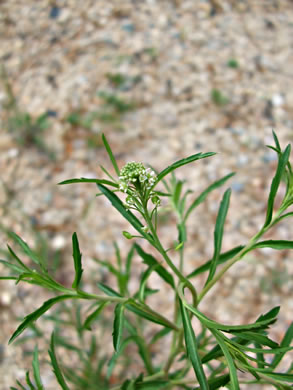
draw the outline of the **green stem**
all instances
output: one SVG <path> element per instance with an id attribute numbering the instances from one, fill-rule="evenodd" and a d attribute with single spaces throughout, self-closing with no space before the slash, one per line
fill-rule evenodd
<path id="1" fill-rule="evenodd" d="M 253 237 L 251 239 L 245 247 L 235 256 L 228 261 L 223 267 L 214 277 L 203 289 L 199 295 L 198 298 L 197 304 L 199 304 L 203 298 L 208 292 L 219 280 L 226 272 L 229 268 L 244 257 L 244 255 L 248 253 L 253 247 L 261 237 L 265 233 L 273 226 L 276 220 L 280 216 L 281 212 L 279 209 L 278 211 L 270 223 L 270 224 L 265 227 L 264 227 Z"/>
<path id="2" fill-rule="evenodd" d="M 197 294 L 195 289 L 191 282 L 185 277 L 175 265 L 172 261 L 167 254 L 166 250 L 163 247 L 157 235 L 156 230 L 155 230 L 146 205 L 144 205 L 144 216 L 148 226 L 152 234 L 153 238 L 153 243 L 151 242 L 152 244 L 159 252 L 161 254 L 168 265 L 176 275 L 180 281 L 181 282 L 185 284 L 186 286 L 190 291 L 193 297 L 193 304 L 196 305 L 197 303 Z"/>

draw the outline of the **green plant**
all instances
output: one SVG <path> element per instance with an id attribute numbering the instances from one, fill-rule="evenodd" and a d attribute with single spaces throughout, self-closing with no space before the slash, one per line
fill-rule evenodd
<path id="1" fill-rule="evenodd" d="M 35 284 L 57 293 L 26 317 L 12 335 L 9 342 L 13 341 L 51 308 L 59 304 L 59 313 L 48 316 L 55 324 L 55 331 L 51 337 L 49 355 L 54 372 L 61 389 L 110 389 L 114 390 L 147 389 L 217 389 L 226 385 L 230 389 L 240 389 L 240 383 L 257 384 L 269 384 L 278 389 L 291 389 L 293 365 L 285 372 L 278 372 L 277 367 L 287 352 L 292 350 L 293 322 L 279 345 L 268 336 L 269 326 L 276 322 L 280 307 L 275 307 L 265 314 L 261 315 L 252 323 L 241 325 L 225 325 L 209 318 L 199 310 L 198 306 L 212 288 L 234 264 L 243 259 L 245 255 L 257 248 L 293 249 L 293 241 L 277 240 L 263 240 L 262 236 L 279 222 L 292 216 L 293 212 L 287 212 L 288 207 L 293 204 L 293 174 L 289 160 L 291 147 L 281 148 L 277 136 L 273 133 L 275 146 L 270 146 L 278 155 L 278 165 L 271 185 L 264 224 L 261 228 L 246 244 L 237 246 L 226 252 L 221 251 L 225 220 L 227 215 L 231 193 L 230 189 L 226 190 L 220 204 L 214 231 L 214 252 L 212 258 L 187 275 L 184 271 L 184 252 L 188 237 L 186 222 L 197 206 L 204 201 L 212 191 L 226 183 L 233 173 L 226 176 L 213 183 L 189 203 L 190 190 L 184 190 L 184 182 L 177 179 L 174 173 L 176 169 L 201 159 L 212 157 L 214 153 L 199 153 L 178 161 L 157 173 L 151 168 L 146 168 L 142 163 L 130 162 L 120 169 L 105 136 L 103 142 L 113 166 L 113 175 L 101 166 L 108 179 L 90 179 L 84 178 L 67 180 L 59 184 L 92 183 L 98 186 L 99 194 L 105 196 L 130 225 L 135 232 L 123 231 L 124 238 L 131 240 L 137 238 L 124 259 L 116 245 L 117 265 L 104 261 L 96 260 L 101 267 L 106 267 L 118 281 L 116 289 L 100 282 L 96 283 L 102 294 L 84 292 L 82 280 L 83 271 L 82 258 L 76 233 L 72 235 L 73 258 L 75 276 L 71 287 L 66 287 L 57 281 L 49 274 L 46 261 L 35 254 L 18 235 L 11 233 L 13 239 L 34 263 L 34 267 L 27 266 L 9 246 L 14 262 L 0 261 L 13 272 L 0 278 Z M 106 366 L 107 357 L 99 354 L 94 336 L 85 349 L 85 335 L 96 320 L 102 318 L 102 313 L 108 305 L 114 305 L 113 316 L 113 354 Z M 170 204 L 177 218 L 178 238 L 173 247 L 164 248 L 158 230 L 158 210 L 164 198 Z M 159 292 L 151 286 L 150 276 L 155 272 L 169 288 L 174 298 L 174 316 L 172 320 L 149 306 L 148 297 Z M 131 344 L 136 344 L 143 368 L 136 369 L 137 375 L 128 378 L 127 368 L 117 378 L 114 374 L 116 365 L 123 357 L 123 352 Z M 140 278 L 138 290 L 131 295 L 129 285 L 134 255 L 138 255 L 146 267 Z M 70 369 L 58 360 L 55 351 L 56 345 L 64 347 L 78 355 L 80 364 Z M 154 365 L 151 346 L 171 334 L 171 343 L 160 364 Z M 38 348 L 34 348 L 33 357 L 33 384 L 27 372 L 26 381 L 31 389 L 43 389 L 38 361 Z M 73 326 L 81 343 L 79 347 L 58 335 L 65 326 Z M 277 209 L 275 201 L 282 179 L 287 184 L 281 205 Z M 144 329 L 150 321 L 158 325 L 158 330 L 152 338 L 146 337 Z M 196 290 L 194 277 L 207 272 L 205 285 L 201 291 Z M 201 324 L 201 331 L 195 334 L 191 321 L 194 316 Z M 65 305 L 70 301 L 75 302 L 75 314 Z M 141 242 L 145 242 L 153 249 L 152 254 L 141 246 Z M 81 307 L 90 303 L 86 315 L 82 316 Z M 173 261 L 177 252 L 180 259 L 178 267 Z M 239 370 L 243 373 L 246 379 L 238 379 Z M 184 294 L 188 290 L 191 300 Z M 272 360 L 267 359 L 267 354 L 273 356 Z M 21 383 L 17 382 L 21 389 L 25 389 Z M 173 367 L 179 361 L 180 367 Z"/>
<path id="2" fill-rule="evenodd" d="M 213 103 L 219 106 L 223 106 L 229 103 L 229 99 L 218 89 L 213 88 L 211 92 L 211 98 Z"/>
<path id="3" fill-rule="evenodd" d="M 15 97 L 4 66 L 2 66 L 0 70 L 0 78 L 3 84 L 7 100 L 5 107 L 7 115 L 6 126 L 8 130 L 14 137 L 16 141 L 23 147 L 29 147 L 33 145 L 37 147 L 41 151 L 47 153 L 45 154 L 52 159 L 56 158 L 54 152 L 50 150 L 44 141 L 44 133 L 50 126 L 48 119 L 48 113 L 46 112 L 34 118 L 28 113 L 19 108 L 17 100 Z"/>
<path id="4" fill-rule="evenodd" d="M 229 59 L 227 62 L 227 66 L 231 68 L 235 69 L 239 67 L 239 64 L 237 60 L 233 58 Z"/>

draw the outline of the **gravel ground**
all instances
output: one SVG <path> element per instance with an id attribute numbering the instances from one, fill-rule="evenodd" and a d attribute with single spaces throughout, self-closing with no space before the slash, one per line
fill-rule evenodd
<path id="1" fill-rule="evenodd" d="M 70 242 L 73 231 L 77 231 L 85 262 L 88 287 L 92 289 L 91 274 L 97 272 L 93 257 L 114 259 L 113 239 L 117 241 L 123 253 L 129 245 L 120 233 L 127 226 L 103 197 L 95 199 L 95 189 L 92 185 L 56 186 L 59 181 L 75 177 L 102 177 L 99 163 L 111 169 L 99 135 L 105 132 L 121 166 L 131 160 L 143 161 L 160 170 L 176 160 L 198 152 L 216 151 L 217 155 L 178 171 L 178 176 L 185 179 L 196 195 L 215 180 L 232 171 L 238 173 L 229 182 L 233 192 L 226 224 L 223 251 L 244 243 L 261 227 L 265 216 L 266 199 L 277 162 L 275 154 L 264 145 L 272 143 L 272 127 L 276 131 L 283 146 L 293 140 L 293 3 L 289 0 L 196 1 L 192 0 L 98 1 L 47 1 L 1 0 L 0 5 L 0 58 L 3 65 L 0 90 L 1 131 L 0 136 L 0 206 L 1 226 L 16 232 L 32 245 L 42 236 L 47 238 L 48 257 L 59 251 L 62 258 L 62 267 L 58 274 L 59 280 L 69 285 L 73 275 Z M 254 251 L 245 262 L 237 264 L 207 297 L 200 308 L 208 315 L 222 322 L 235 323 L 250 321 L 273 306 L 281 304 L 280 321 L 271 328 L 271 337 L 279 341 L 292 319 L 293 265 L 290 251 Z M 31 361 L 29 344 L 7 346 L 7 341 L 18 323 L 18 318 L 27 314 L 50 296 L 34 287 L 1 282 L 0 297 L 2 331 L 0 337 L 0 387 L 5 390 L 15 384 L 15 378 L 22 380 Z M 210 194 L 208 203 L 200 206 L 191 219 L 189 227 L 190 242 L 187 248 L 186 272 L 190 272 L 212 254 L 213 228 L 223 189 Z M 12 121 L 21 112 L 28 113 L 34 121 L 44 113 L 48 113 L 49 127 L 41 133 L 42 144 L 32 135 L 24 134 L 20 124 Z M 268 238 L 293 240 L 290 222 L 285 221 L 268 234 Z M 160 233 L 166 246 L 172 244 L 172 231 L 162 215 Z M 43 372 L 47 390 L 56 389 L 46 364 Z M 167 315 L 171 300 L 166 289 L 164 303 Z M 1 248 L 5 248 L 7 237 L 1 232 Z"/>

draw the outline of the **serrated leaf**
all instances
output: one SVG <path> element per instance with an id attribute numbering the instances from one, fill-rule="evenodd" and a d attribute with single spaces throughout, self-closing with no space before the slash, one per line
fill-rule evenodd
<path id="1" fill-rule="evenodd" d="M 235 256 L 236 255 L 245 247 L 243 246 L 238 246 L 230 250 L 219 255 L 219 257 L 218 264 L 222 264 L 224 263 Z M 200 266 L 189 274 L 187 277 L 190 278 L 194 277 L 200 274 L 209 270 L 212 263 L 212 259 L 211 259 L 207 261 L 207 262 Z"/>
<path id="2" fill-rule="evenodd" d="M 38 390 L 44 390 L 44 387 L 41 380 L 40 374 L 40 370 L 38 356 L 38 350 L 37 345 L 34 350 L 34 355 L 32 364 L 34 377 L 37 387 Z"/>
<path id="3" fill-rule="evenodd" d="M 216 271 L 216 268 L 218 264 L 220 254 L 222 245 L 222 241 L 224 229 L 224 226 L 229 206 L 230 197 L 231 193 L 231 188 L 225 191 L 222 199 L 217 217 L 214 233 L 214 252 L 207 280 L 205 284 L 206 285 L 212 280 Z"/>
<path id="4" fill-rule="evenodd" d="M 59 302 L 68 299 L 75 299 L 79 297 L 71 295 L 67 294 L 69 295 L 63 295 L 56 297 L 50 299 L 44 302 L 42 306 L 32 313 L 26 316 L 23 321 L 16 330 L 11 337 L 9 341 L 9 344 L 14 340 L 30 325 L 35 321 L 43 314 L 48 310 L 54 305 Z"/>
<path id="5" fill-rule="evenodd" d="M 107 185 L 117 188 L 119 188 L 119 186 L 117 183 L 107 180 L 101 179 L 83 178 L 84 177 L 80 178 L 69 179 L 58 183 L 58 185 L 62 185 L 80 183 L 91 183 Z"/>
<path id="6" fill-rule="evenodd" d="M 218 180 L 213 183 L 202 192 L 192 203 L 189 207 L 184 217 L 184 221 L 186 221 L 191 212 L 200 204 L 205 200 L 210 192 L 220 187 L 221 186 L 229 179 L 236 174 L 233 172 L 229 174 Z"/>
<path id="7" fill-rule="evenodd" d="M 155 265 L 157 266 L 154 270 L 161 278 L 173 288 L 174 288 L 174 279 L 172 275 L 150 254 L 146 253 L 138 244 L 134 244 L 134 247 L 139 255 L 143 260 L 144 263 L 151 267 Z"/>
<path id="8" fill-rule="evenodd" d="M 54 331 L 51 336 L 51 340 L 49 354 L 51 361 L 51 362 L 55 376 L 62 389 L 63 390 L 70 390 L 66 383 L 63 375 L 58 363 L 55 352 Z"/>
<path id="9" fill-rule="evenodd" d="M 240 390 L 237 374 L 236 368 L 234 363 L 233 358 L 220 332 L 212 328 L 211 332 L 214 336 L 216 338 L 217 342 L 222 350 L 226 360 L 229 369 L 231 385 L 233 390 Z"/>
<path id="10" fill-rule="evenodd" d="M 183 325 L 185 341 L 186 348 L 188 356 L 191 362 L 196 376 L 202 390 L 209 390 L 209 386 L 205 375 L 198 351 L 197 343 L 196 339 L 191 323 L 188 313 L 184 305 L 180 299 L 179 301 L 180 305 L 182 321 Z"/>
<path id="11" fill-rule="evenodd" d="M 86 319 L 83 325 L 83 328 L 89 330 L 91 330 L 91 326 L 92 322 L 96 320 L 96 319 L 102 311 L 104 308 L 108 303 L 108 302 L 104 301 L 106 302 L 102 302 L 97 308 L 97 309 L 92 312 Z"/>
<path id="12" fill-rule="evenodd" d="M 124 323 L 124 312 L 125 308 L 124 304 L 120 303 L 118 304 L 117 304 L 115 308 L 115 312 L 113 328 L 113 344 L 115 351 L 118 351 L 121 345 L 122 335 L 123 335 Z"/>
<path id="13" fill-rule="evenodd" d="M 285 335 L 280 344 L 280 347 L 289 347 L 293 339 L 293 321 L 285 333 Z M 281 361 L 285 355 L 286 351 L 275 356 L 272 362 L 272 367 L 275 368 L 276 368 Z"/>
<path id="14" fill-rule="evenodd" d="M 171 172 L 178 168 L 182 166 L 190 163 L 194 161 L 212 156 L 216 154 L 217 153 L 211 152 L 207 152 L 209 153 L 199 153 L 177 161 L 166 168 L 157 175 L 157 180 L 154 186 L 160 181 L 167 175 Z"/>
<path id="15" fill-rule="evenodd" d="M 120 173 L 120 172 L 115 158 L 108 142 L 104 134 L 102 134 L 102 140 L 106 149 L 106 150 L 114 168 L 117 175 L 118 177 Z"/>
<path id="16" fill-rule="evenodd" d="M 270 192 L 268 200 L 267 211 L 264 226 L 265 227 L 269 225 L 272 219 L 275 198 L 284 172 L 289 159 L 291 148 L 290 143 L 286 148 L 285 150 L 279 158 L 277 169 L 271 185 Z"/>
<path id="17" fill-rule="evenodd" d="M 148 239 L 148 235 L 142 230 L 143 225 L 142 224 L 139 220 L 133 213 L 128 210 L 126 210 L 123 204 L 119 198 L 111 191 L 103 185 L 101 184 L 97 184 L 101 192 L 108 198 L 111 203 L 122 216 L 145 238 Z"/>
<path id="18" fill-rule="evenodd" d="M 71 288 L 78 289 L 81 280 L 82 274 L 83 272 L 81 258 L 82 260 L 82 255 L 80 251 L 79 246 L 77 235 L 76 233 L 73 233 L 72 240 L 73 254 L 75 273 L 75 278 Z"/>

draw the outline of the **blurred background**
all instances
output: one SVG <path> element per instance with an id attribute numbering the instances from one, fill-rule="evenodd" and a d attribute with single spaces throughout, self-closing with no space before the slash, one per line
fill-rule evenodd
<path id="1" fill-rule="evenodd" d="M 197 194 L 214 181 L 231 172 L 238 173 L 227 183 L 232 189 L 231 204 L 225 228 L 223 251 L 244 243 L 257 232 L 264 220 L 267 196 L 277 162 L 277 155 L 264 145 L 273 143 L 272 128 L 276 132 L 284 148 L 293 138 L 293 2 L 289 0 L 83 0 L 51 1 L 1 0 L 0 5 L 0 224 L 1 259 L 7 255 L 6 243 L 10 241 L 8 231 L 13 230 L 50 262 L 51 268 L 59 281 L 69 286 L 74 275 L 71 254 L 71 234 L 77 231 L 84 260 L 86 289 L 94 291 L 95 280 L 111 280 L 106 269 L 99 267 L 92 259 L 115 261 L 114 240 L 124 254 L 130 246 L 121 233 L 128 226 L 103 197 L 97 198 L 95 185 L 56 186 L 62 180 L 81 177 L 104 177 L 100 164 L 113 172 L 101 141 L 101 133 L 105 134 L 116 156 L 120 167 L 133 160 L 149 164 L 159 171 L 176 160 L 198 152 L 217 151 L 217 156 L 194 163 L 178 172 L 178 176 Z M 252 252 L 245 261 L 237 264 L 208 296 L 202 307 L 205 314 L 222 322 L 239 323 L 250 321 L 273 306 L 281 304 L 280 322 L 271 329 L 272 338 L 280 340 L 291 320 L 293 311 L 292 254 L 267 249 Z M 52 295 L 34 287 L 1 280 L 0 289 L 0 388 L 7 389 L 15 383 L 15 377 L 22 380 L 29 365 L 35 341 L 7 346 L 7 341 L 21 319 Z M 199 207 L 191 218 L 185 270 L 190 272 L 211 256 L 213 249 L 213 229 L 220 200 L 226 187 L 212 193 L 207 202 Z M 176 237 L 174 217 L 162 209 L 159 231 L 167 247 Z M 286 220 L 272 231 L 268 238 L 293 240 L 290 222 Z M 50 368 L 44 364 L 44 375 L 50 388 Z M 172 298 L 165 291 L 166 314 Z M 43 332 L 47 326 L 45 322 L 40 325 Z M 138 258 L 136 273 L 141 271 Z"/>

